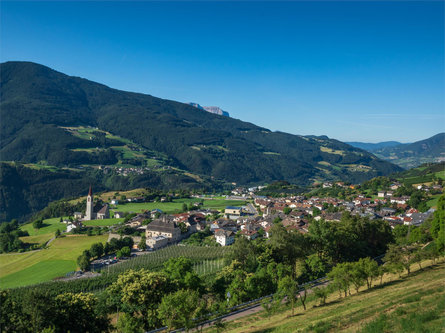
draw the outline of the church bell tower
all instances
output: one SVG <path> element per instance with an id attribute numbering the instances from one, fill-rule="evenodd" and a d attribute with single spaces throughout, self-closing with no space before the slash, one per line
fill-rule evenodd
<path id="1" fill-rule="evenodd" d="M 92 188 L 90 184 L 89 191 L 87 198 L 86 209 L 85 216 L 85 220 L 92 220 L 93 218 L 93 201 Z"/>

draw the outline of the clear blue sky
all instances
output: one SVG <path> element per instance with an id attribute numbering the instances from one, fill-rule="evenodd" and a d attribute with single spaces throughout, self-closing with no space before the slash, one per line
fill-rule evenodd
<path id="1" fill-rule="evenodd" d="M 378 142 L 388 140 L 411 142 L 445 131 L 444 2 L 280 2 L 86 2 L 1 2 L 1 62 L 12 60 L 34 61 L 71 75 L 79 76 L 120 89 L 145 93 L 172 100 L 220 106 L 234 117 L 276 130 L 305 135 L 324 135 L 344 141 Z"/>

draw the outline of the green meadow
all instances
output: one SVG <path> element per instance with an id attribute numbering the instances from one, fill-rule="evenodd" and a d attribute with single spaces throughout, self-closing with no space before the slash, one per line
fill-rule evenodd
<path id="1" fill-rule="evenodd" d="M 47 219 L 43 221 L 43 227 L 39 229 L 35 229 L 31 223 L 23 225 L 20 227 L 23 231 L 27 231 L 31 237 L 32 236 L 47 234 L 51 233 L 53 236 L 57 229 L 61 231 L 65 231 L 66 229 L 66 224 L 60 222 L 60 216 L 59 218 L 55 218 Z"/>
<path id="2" fill-rule="evenodd" d="M 108 219 L 103 219 L 87 221 L 83 221 L 82 223 L 86 226 L 111 226 L 120 223 L 124 221 L 124 218 L 112 218 Z"/>
<path id="3" fill-rule="evenodd" d="M 178 199 L 171 202 L 159 202 L 137 203 L 118 204 L 114 210 L 124 212 L 131 212 L 138 213 L 147 210 L 159 209 L 166 213 L 172 214 L 173 213 L 178 213 L 182 211 L 182 207 L 185 202 L 188 206 L 191 203 L 201 201 L 198 199 Z M 204 199 L 203 207 L 207 209 L 212 209 L 219 210 L 223 209 L 227 206 L 241 206 L 245 204 L 245 201 L 236 200 L 214 199 Z"/>
<path id="4" fill-rule="evenodd" d="M 66 224 L 60 222 L 60 218 L 50 218 L 52 219 L 47 219 L 43 221 L 43 227 L 39 229 L 35 229 L 31 223 L 26 224 L 19 227 L 24 231 L 28 231 L 29 236 L 19 238 L 24 242 L 34 244 L 44 244 L 53 237 L 54 237 L 56 230 L 60 230 L 61 232 L 66 231 Z"/>
<path id="5" fill-rule="evenodd" d="M 51 280 L 57 277 L 63 276 L 67 273 L 76 269 L 76 259 L 84 250 L 89 248 L 93 243 L 100 242 L 106 242 L 108 235 L 93 236 L 79 235 L 69 235 L 54 240 L 46 249 L 20 253 L 0 254 L 0 289 L 22 286 Z"/>

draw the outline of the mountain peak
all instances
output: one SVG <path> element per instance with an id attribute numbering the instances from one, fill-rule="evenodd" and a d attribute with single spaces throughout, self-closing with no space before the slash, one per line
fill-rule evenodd
<path id="1" fill-rule="evenodd" d="M 230 117 L 229 113 L 228 112 L 223 110 L 219 107 L 215 106 L 201 106 L 200 104 L 191 102 L 188 104 L 199 109 L 204 110 L 211 113 L 220 115 Z"/>

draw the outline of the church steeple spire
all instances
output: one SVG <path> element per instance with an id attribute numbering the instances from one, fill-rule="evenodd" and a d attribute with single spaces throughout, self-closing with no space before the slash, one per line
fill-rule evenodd
<path id="1" fill-rule="evenodd" d="M 94 219 L 93 204 L 92 186 L 90 184 L 89 191 L 87 198 L 86 209 L 85 216 L 85 220 L 90 220 Z"/>

